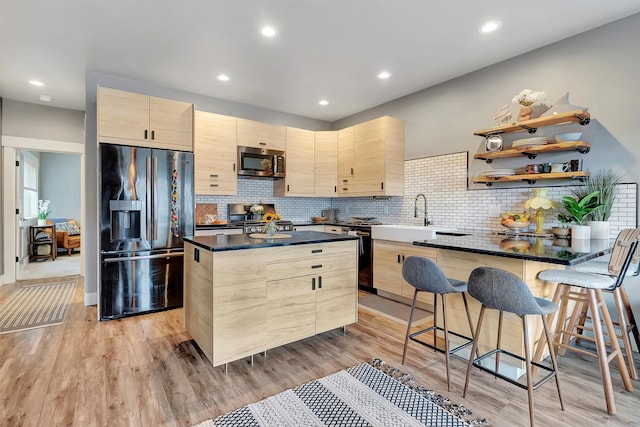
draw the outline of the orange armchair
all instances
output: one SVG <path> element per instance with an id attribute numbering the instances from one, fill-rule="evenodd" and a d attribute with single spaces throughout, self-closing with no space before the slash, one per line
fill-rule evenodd
<path id="1" fill-rule="evenodd" d="M 66 249 L 69 256 L 73 253 L 73 249 L 80 248 L 81 244 L 81 237 L 79 224 L 73 219 L 68 219 L 66 220 L 47 220 L 47 224 L 56 224 L 56 233 L 57 247 Z"/>

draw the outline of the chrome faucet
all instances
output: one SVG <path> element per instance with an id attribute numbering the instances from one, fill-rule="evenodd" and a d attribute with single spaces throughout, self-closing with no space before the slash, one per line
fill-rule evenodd
<path id="1" fill-rule="evenodd" d="M 424 215 L 424 226 L 430 225 L 431 223 L 428 218 L 427 201 L 426 197 L 424 194 L 420 193 L 415 197 L 414 204 L 414 217 L 417 218 L 419 210 L 417 205 L 418 201 L 419 198 L 422 197 L 424 201 L 424 209 L 422 209 L 422 211 Z"/>

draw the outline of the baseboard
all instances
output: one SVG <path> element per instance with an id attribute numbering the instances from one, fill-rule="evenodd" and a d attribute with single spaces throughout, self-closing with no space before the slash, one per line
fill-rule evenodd
<path id="1" fill-rule="evenodd" d="M 93 305 L 97 305 L 97 292 L 93 292 L 89 293 L 85 293 L 84 300 L 84 305 L 87 306 Z"/>

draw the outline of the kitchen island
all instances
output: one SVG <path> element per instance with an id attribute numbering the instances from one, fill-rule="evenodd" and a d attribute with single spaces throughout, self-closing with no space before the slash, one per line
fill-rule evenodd
<path id="1" fill-rule="evenodd" d="M 311 231 L 284 232 L 271 238 L 253 238 L 246 234 L 185 237 L 184 296 L 185 327 L 210 361 L 216 366 L 266 351 L 266 350 L 356 322 L 357 318 L 357 283 L 358 237 Z"/>
<path id="2" fill-rule="evenodd" d="M 556 288 L 555 284 L 542 281 L 537 278 L 538 273 L 543 270 L 568 268 L 572 266 L 609 253 L 613 242 L 593 240 L 571 246 L 570 240 L 558 240 L 539 238 L 516 238 L 489 233 L 458 233 L 462 235 L 437 235 L 435 239 L 416 241 L 411 244 L 374 239 L 374 286 L 380 290 L 407 298 L 413 297 L 413 288 L 401 278 L 402 261 L 410 255 L 423 256 L 434 260 L 442 269 L 447 277 L 466 281 L 474 268 L 481 266 L 496 267 L 513 273 L 526 283 L 534 295 L 551 299 Z M 524 349 L 522 323 L 517 316 L 505 313 L 503 328 L 502 347 L 517 355 L 524 356 Z M 449 330 L 467 336 L 471 336 L 461 295 L 451 294 L 447 296 L 448 322 Z M 498 313 L 490 309 L 485 315 L 485 325 L 479 344 L 481 354 L 496 347 Z M 530 322 L 529 338 L 532 347 L 542 332 L 542 321 Z M 481 305 L 472 298 L 468 298 L 473 323 L 477 321 Z M 512 373 L 515 378 L 522 373 L 522 365 L 512 361 Z M 424 303 L 433 304 L 433 294 L 420 293 L 419 297 Z M 438 323 L 441 327 L 441 307 L 438 307 Z"/>

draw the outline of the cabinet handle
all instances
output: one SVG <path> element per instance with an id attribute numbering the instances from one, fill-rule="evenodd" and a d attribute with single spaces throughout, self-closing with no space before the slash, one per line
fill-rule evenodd
<path id="1" fill-rule="evenodd" d="M 384 190 L 384 182 L 381 182 L 381 190 Z"/>
<path id="2" fill-rule="evenodd" d="M 350 167 L 350 171 L 351 173 L 349 174 L 353 175 L 354 173 L 353 166 L 351 169 Z"/>
<path id="3" fill-rule="evenodd" d="M 236 169 L 236 165 L 234 162 L 233 166 L 233 170 L 235 173 Z"/>
<path id="4" fill-rule="evenodd" d="M 345 191 L 349 190 L 347 189 L 349 188 L 344 188 L 343 186 L 342 190 Z"/>
<path id="5" fill-rule="evenodd" d="M 334 186 L 334 193 L 338 192 L 337 191 L 337 186 Z"/>
<path id="6" fill-rule="evenodd" d="M 322 287 L 322 276 L 319 276 L 318 279 L 318 288 L 321 289 Z"/>
<path id="7" fill-rule="evenodd" d="M 155 132 L 153 129 L 151 132 L 151 140 L 154 140 L 155 138 Z"/>
<path id="8" fill-rule="evenodd" d="M 217 187 L 220 185 L 216 184 L 210 184 L 210 187 Z"/>
<path id="9" fill-rule="evenodd" d="M 315 249 L 310 252 L 312 253 L 322 253 L 323 250 L 321 249 Z M 333 231 L 335 231 L 334 229 Z"/>
<path id="10" fill-rule="evenodd" d="M 194 248 L 194 261 L 199 263 L 199 258 L 200 252 L 198 248 Z"/>
<path id="11" fill-rule="evenodd" d="M 317 264 L 319 265 L 312 265 L 311 268 L 313 269 L 322 268 L 323 265 L 321 264 Z"/>
<path id="12" fill-rule="evenodd" d="M 290 191 L 290 185 L 287 185 L 287 191 Z"/>
<path id="13" fill-rule="evenodd" d="M 213 178 L 217 178 L 220 176 L 217 174 L 210 174 L 210 177 Z"/>
<path id="14" fill-rule="evenodd" d="M 312 278 L 312 290 L 315 290 L 315 278 Z"/>
<path id="15" fill-rule="evenodd" d="M 147 140 L 148 138 L 148 130 L 145 129 L 144 132 L 144 139 Z"/>
<path id="16" fill-rule="evenodd" d="M 268 144 L 264 143 L 266 142 L 259 142 L 259 145 L 263 145 L 263 146 Z"/>
<path id="17" fill-rule="evenodd" d="M 405 260 L 405 255 L 402 255 L 402 262 L 406 261 Z"/>
<path id="18" fill-rule="evenodd" d="M 401 261 L 400 254 L 398 254 L 397 257 L 397 263 L 400 263 Z"/>

